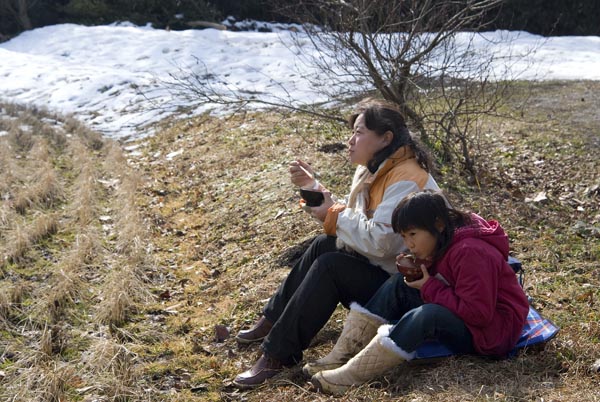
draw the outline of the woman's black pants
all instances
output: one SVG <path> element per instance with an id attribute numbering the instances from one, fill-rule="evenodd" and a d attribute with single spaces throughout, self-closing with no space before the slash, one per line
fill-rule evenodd
<path id="1" fill-rule="evenodd" d="M 263 313 L 274 325 L 262 345 L 263 349 L 268 355 L 277 359 L 289 366 L 302 361 L 302 351 L 308 347 L 312 339 L 327 322 L 340 302 L 347 308 L 352 301 L 364 305 L 384 282 L 391 276 L 379 267 L 371 264 L 364 256 L 344 252 L 336 249 L 336 238 L 321 234 L 312 243 L 268 302 Z"/>

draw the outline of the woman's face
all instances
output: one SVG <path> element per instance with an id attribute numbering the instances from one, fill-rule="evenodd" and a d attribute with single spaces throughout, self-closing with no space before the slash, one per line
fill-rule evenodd
<path id="1" fill-rule="evenodd" d="M 400 232 L 405 244 L 405 246 L 409 248 L 411 253 L 416 257 L 420 259 L 425 259 L 432 258 L 435 254 L 437 242 L 437 238 L 430 232 L 426 230 L 417 228 L 413 228 L 406 231 Z"/>
<path id="2" fill-rule="evenodd" d="M 360 114 L 355 120 L 352 135 L 349 140 L 349 156 L 351 163 L 366 166 L 368 162 L 372 159 L 375 154 L 389 144 L 389 136 L 384 135 L 380 136 L 373 131 L 367 128 L 364 122 L 364 115 Z"/>

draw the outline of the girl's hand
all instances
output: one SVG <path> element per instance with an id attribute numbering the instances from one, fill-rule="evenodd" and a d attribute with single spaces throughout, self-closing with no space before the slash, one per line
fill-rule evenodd
<path id="1" fill-rule="evenodd" d="M 413 288 L 418 289 L 420 290 L 425 283 L 429 278 L 430 276 L 426 266 L 422 263 L 420 267 L 423 273 L 423 277 L 420 279 L 411 282 L 407 282 L 405 278 L 405 282 L 409 287 Z"/>
<path id="2" fill-rule="evenodd" d="M 327 215 L 328 210 L 334 203 L 331 197 L 331 193 L 328 191 L 323 191 L 324 198 L 324 202 L 320 206 L 314 207 L 309 207 L 311 216 L 312 216 L 323 223 Z"/>
<path id="3" fill-rule="evenodd" d="M 299 187 L 306 188 L 312 188 L 316 184 L 315 175 L 313 170 L 311 166 L 305 162 L 299 159 L 289 164 L 290 179 L 293 184 Z"/>

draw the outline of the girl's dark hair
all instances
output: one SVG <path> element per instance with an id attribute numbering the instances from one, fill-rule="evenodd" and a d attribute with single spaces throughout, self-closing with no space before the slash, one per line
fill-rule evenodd
<path id="1" fill-rule="evenodd" d="M 390 144 L 375 154 L 372 159 L 368 162 L 367 167 L 373 174 L 376 171 L 380 164 L 402 146 L 408 145 L 414 153 L 417 161 L 420 166 L 430 173 L 432 164 L 430 156 L 419 143 L 410 133 L 406 125 L 404 117 L 395 106 L 385 101 L 368 98 L 358 104 L 353 114 L 349 117 L 348 122 L 351 129 L 359 115 L 363 114 L 366 127 L 370 130 L 374 131 L 377 135 L 382 136 L 388 131 L 392 132 L 393 138 Z"/>
<path id="2" fill-rule="evenodd" d="M 470 214 L 452 208 L 441 192 L 436 192 L 427 190 L 425 191 L 412 193 L 404 198 L 395 209 L 392 215 L 392 225 L 394 232 L 398 233 L 407 231 L 414 228 L 426 230 L 435 236 L 437 240 L 436 249 L 434 260 L 439 259 L 445 252 L 452 240 L 454 233 L 457 228 L 471 224 L 472 220 Z M 443 230 L 440 232 L 438 228 L 443 225 Z"/>

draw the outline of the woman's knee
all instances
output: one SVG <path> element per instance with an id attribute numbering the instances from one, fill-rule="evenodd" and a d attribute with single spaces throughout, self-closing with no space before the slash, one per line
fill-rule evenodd
<path id="1" fill-rule="evenodd" d="M 336 239 L 335 237 L 324 234 L 320 234 L 314 238 L 310 245 L 311 248 L 319 248 L 319 249 L 323 248 L 327 249 L 331 248 L 332 245 L 335 245 Z"/>
<path id="2" fill-rule="evenodd" d="M 314 238 L 308 247 L 304 252 L 303 256 L 306 258 L 315 259 L 324 254 L 330 252 L 337 250 L 335 245 L 336 241 L 336 238 L 325 234 L 321 234 Z"/>
<path id="3" fill-rule="evenodd" d="M 344 265 L 342 262 L 343 254 L 338 252 L 326 252 L 316 258 L 311 267 L 310 270 L 311 271 L 322 274 L 326 273 L 331 274 L 343 267 Z"/>

